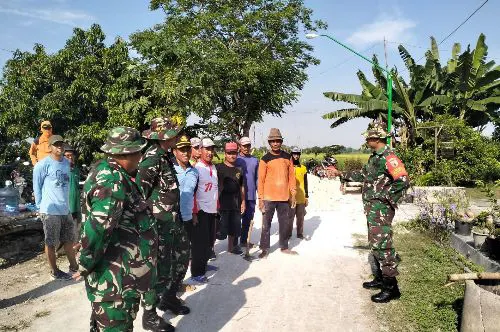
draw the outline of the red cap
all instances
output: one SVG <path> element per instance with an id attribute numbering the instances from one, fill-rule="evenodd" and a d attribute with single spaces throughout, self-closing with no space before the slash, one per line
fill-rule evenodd
<path id="1" fill-rule="evenodd" d="M 233 151 L 237 151 L 238 149 L 237 143 L 233 142 L 229 142 L 225 144 L 225 151 L 228 152 Z"/>

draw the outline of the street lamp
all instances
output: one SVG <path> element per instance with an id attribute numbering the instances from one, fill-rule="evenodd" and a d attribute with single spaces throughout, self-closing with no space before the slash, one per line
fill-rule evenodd
<path id="1" fill-rule="evenodd" d="M 386 74 L 387 84 L 388 108 L 388 131 L 389 135 L 387 139 L 389 146 L 391 141 L 390 133 L 392 128 L 392 76 L 390 72 L 386 69 L 381 67 L 377 64 L 346 45 L 342 43 L 333 37 L 325 34 L 319 34 L 310 33 L 306 34 L 306 39 L 313 39 L 322 36 L 330 39 L 336 43 L 340 45 L 349 51 L 360 57 L 368 62 L 380 70 L 381 70 Z"/>

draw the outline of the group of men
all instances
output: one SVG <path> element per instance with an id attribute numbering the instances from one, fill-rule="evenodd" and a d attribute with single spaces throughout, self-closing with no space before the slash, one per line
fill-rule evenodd
<path id="1" fill-rule="evenodd" d="M 242 247 L 251 248 L 249 232 L 258 197 L 258 207 L 263 215 L 259 259 L 269 256 L 271 223 L 276 210 L 279 224 L 279 246 L 282 253 L 292 255 L 298 254 L 289 248 L 294 219 L 297 218 L 297 238 L 304 238 L 303 226 L 308 200 L 307 170 L 300 163 L 300 149 L 292 148 L 291 155 L 282 149 L 283 138 L 278 128 L 272 128 L 267 139 L 271 150 L 259 160 L 251 155 L 250 138 L 224 144 L 224 162 L 214 165 L 215 143 L 209 138 L 190 138 L 181 133 L 184 124 L 171 118 L 157 118 L 152 120 L 150 128 L 142 133 L 130 127 L 116 127 L 110 131 L 102 150 L 107 156 L 92 167 L 84 186 L 82 214 L 83 225 L 80 234 L 78 265 L 73 250 L 75 228 L 69 208 L 59 210 L 68 194 L 65 183 L 69 183 L 69 161 L 64 158 L 64 140 L 55 134 L 48 141 L 51 159 L 35 167 L 34 175 L 43 167 L 44 181 L 53 182 L 56 194 L 47 191 L 39 176 L 34 176 L 34 183 L 41 183 L 39 192 L 35 191 L 46 234 L 46 249 L 54 279 L 66 279 L 67 274 L 58 269 L 51 249 L 57 241 L 63 243 L 70 263 L 70 273 L 75 281 L 84 278 L 92 310 L 91 331 L 131 331 L 140 304 L 144 310 L 142 325 L 148 331 L 174 331 L 174 327 L 157 315 L 156 308 L 183 315 L 191 311 L 177 296 L 191 260 L 191 284 L 207 283 L 206 271 L 218 269 L 207 262 L 216 258 L 214 240 L 227 238 L 227 252 L 239 255 Z M 386 301 L 399 296 L 395 280 L 397 261 L 392 242 L 391 222 L 396 204 L 407 183 L 407 174 L 398 158 L 382 144 L 385 137 L 372 129 L 366 141 L 375 151 L 362 173 L 343 174 L 343 181 L 350 179 L 365 181 L 363 196 L 369 229 L 369 239 L 380 271 L 376 271 L 374 281 L 362 285 L 367 288 L 383 288 L 375 300 Z"/>

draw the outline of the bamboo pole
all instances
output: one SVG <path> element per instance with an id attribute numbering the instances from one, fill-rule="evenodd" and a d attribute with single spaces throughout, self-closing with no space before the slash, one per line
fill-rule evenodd
<path id="1" fill-rule="evenodd" d="M 450 274 L 448 277 L 448 281 L 452 281 L 471 280 L 487 280 L 485 279 L 494 280 L 500 280 L 500 272 L 483 272 L 481 273 L 472 273 L 454 274 Z"/>

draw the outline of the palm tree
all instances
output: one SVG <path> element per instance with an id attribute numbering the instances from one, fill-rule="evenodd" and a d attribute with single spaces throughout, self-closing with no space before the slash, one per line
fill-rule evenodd
<path id="1" fill-rule="evenodd" d="M 499 121 L 498 110 L 500 106 L 500 66 L 494 67 L 494 61 L 486 63 L 487 47 L 484 42 L 484 35 L 480 34 L 475 51 L 467 50 L 459 56 L 460 44 L 455 44 L 452 51 L 452 56 L 445 67 L 441 67 L 438 46 L 435 39 L 431 37 L 431 48 L 425 53 L 426 61 L 424 65 L 418 65 L 405 48 L 401 44 L 398 48 L 401 56 L 409 73 L 410 79 L 408 83 L 399 75 L 396 68 L 392 69 L 393 83 L 393 117 L 395 125 L 399 127 L 401 132 L 407 132 L 409 145 L 413 144 L 415 139 L 418 135 L 418 122 L 433 120 L 435 115 L 449 113 L 461 118 L 470 126 L 479 128 L 491 121 Z M 362 117 L 373 119 L 387 116 L 387 103 L 386 78 L 380 70 L 373 66 L 373 72 L 375 79 L 375 84 L 369 82 L 363 72 L 358 71 L 357 75 L 363 90 L 360 95 L 335 92 L 325 92 L 324 95 L 332 100 L 346 102 L 354 105 L 355 107 L 337 110 L 324 115 L 323 119 L 334 119 L 331 128 L 336 127 L 352 119 Z M 377 56 L 373 56 L 373 61 L 378 64 Z"/>

